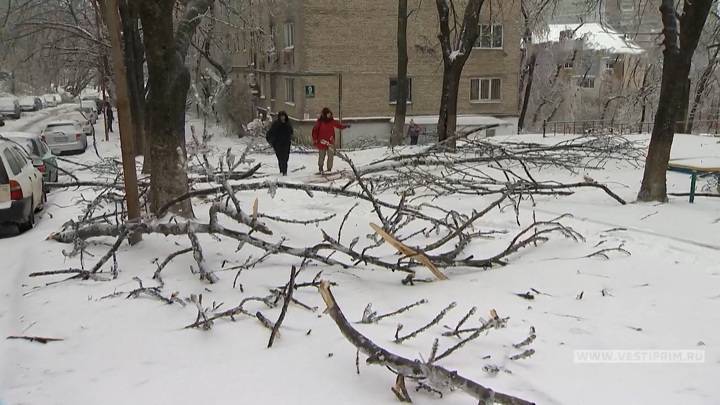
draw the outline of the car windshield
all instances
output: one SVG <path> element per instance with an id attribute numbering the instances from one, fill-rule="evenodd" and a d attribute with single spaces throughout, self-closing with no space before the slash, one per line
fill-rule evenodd
<path id="1" fill-rule="evenodd" d="M 50 124 L 46 126 L 45 132 L 65 132 L 70 133 L 78 131 L 78 127 L 77 129 L 75 124 Z"/>

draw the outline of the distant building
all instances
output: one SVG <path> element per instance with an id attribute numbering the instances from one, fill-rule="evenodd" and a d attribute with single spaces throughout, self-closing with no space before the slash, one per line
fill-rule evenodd
<path id="1" fill-rule="evenodd" d="M 641 46 L 623 34 L 604 24 L 598 23 L 550 24 L 545 32 L 535 35 L 537 58 L 536 63 L 547 71 L 554 71 L 552 85 L 559 102 L 552 107 L 551 121 L 574 121 L 603 119 L 607 101 L 622 94 L 629 88 L 639 86 L 636 79 L 644 64 L 643 57 L 646 52 Z"/>
<path id="2" fill-rule="evenodd" d="M 342 146 L 370 142 L 385 143 L 389 137 L 397 94 L 396 53 L 397 2 L 383 0 L 332 1 L 328 0 L 288 0 L 285 7 L 270 8 L 275 2 L 260 0 L 255 8 L 259 21 L 257 31 L 243 36 L 246 44 L 234 63 L 233 74 L 251 77 L 255 84 L 257 110 L 264 112 L 287 111 L 302 137 L 309 138 L 310 129 L 321 109 L 327 105 L 353 127 L 342 132 Z M 487 122 L 492 118 L 503 125 L 489 133 L 512 133 L 516 131 L 518 112 L 518 82 L 521 37 L 520 2 L 488 2 L 484 5 L 481 23 L 482 34 L 463 71 L 458 103 L 459 114 L 479 119 L 467 119 L 462 122 Z M 434 2 L 409 0 L 409 9 L 414 10 L 408 22 L 409 83 L 408 118 L 421 117 L 423 122 L 429 122 L 438 115 L 442 78 L 442 57 L 437 37 L 438 27 L 437 11 Z M 427 131 L 433 135 L 436 126 L 426 123 Z"/>
<path id="3" fill-rule="evenodd" d="M 660 2 L 656 0 L 614 0 L 598 2 L 589 2 L 585 0 L 559 0 L 550 18 L 550 24 L 567 24 L 596 23 L 611 27 L 615 30 L 646 49 L 656 47 L 658 38 L 662 29 L 662 23 L 659 11 Z"/>

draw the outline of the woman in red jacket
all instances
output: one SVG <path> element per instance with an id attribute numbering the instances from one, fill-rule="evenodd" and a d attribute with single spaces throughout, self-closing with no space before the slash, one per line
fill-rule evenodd
<path id="1" fill-rule="evenodd" d="M 342 129 L 349 128 L 351 125 L 344 125 L 333 118 L 333 114 L 329 108 L 325 107 L 312 130 L 312 135 L 313 143 L 319 151 L 318 165 L 320 174 L 324 174 L 323 166 L 327 155 L 327 171 L 332 171 L 335 143 L 335 128 Z"/>

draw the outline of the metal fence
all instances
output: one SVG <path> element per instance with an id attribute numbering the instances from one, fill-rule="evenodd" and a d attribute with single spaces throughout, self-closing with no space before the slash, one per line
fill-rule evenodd
<path id="1" fill-rule="evenodd" d="M 557 121 L 543 122 L 542 132 L 544 137 L 550 135 L 604 134 L 613 134 L 622 135 L 652 132 L 654 122 L 647 122 L 627 123 L 610 121 L 592 120 L 585 121 Z M 711 134 L 717 136 L 720 132 L 720 120 L 694 120 L 691 134 Z M 684 120 L 676 122 L 676 133 L 686 133 Z"/>

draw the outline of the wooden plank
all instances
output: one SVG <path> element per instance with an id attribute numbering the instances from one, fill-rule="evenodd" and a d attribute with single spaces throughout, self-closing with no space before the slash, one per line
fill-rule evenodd
<path id="1" fill-rule="evenodd" d="M 440 280 L 446 280 L 449 278 L 441 272 L 429 259 L 425 254 L 416 251 L 408 247 L 386 232 L 379 226 L 373 223 L 370 223 L 370 227 L 388 243 L 398 250 L 402 254 L 409 258 L 415 259 L 426 267 Z"/>

